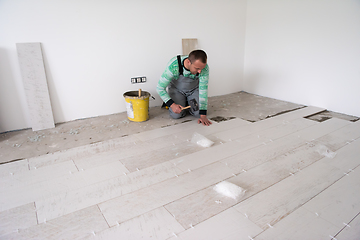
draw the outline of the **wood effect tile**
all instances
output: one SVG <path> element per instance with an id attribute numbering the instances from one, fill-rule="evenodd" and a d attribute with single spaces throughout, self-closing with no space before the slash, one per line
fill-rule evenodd
<path id="1" fill-rule="evenodd" d="M 220 195 L 215 192 L 212 186 L 175 201 L 164 206 L 168 211 L 175 215 L 177 220 L 184 228 L 188 229 L 190 224 L 195 225 L 242 201 L 256 194 L 290 176 L 291 173 L 298 171 L 322 158 L 319 154 L 314 154 L 313 148 L 306 145 L 294 150 L 291 154 L 287 153 L 273 158 L 269 160 L 264 153 L 264 163 L 249 169 L 234 177 L 227 179 L 227 181 L 241 187 L 246 190 L 245 196 L 238 200 L 237 201 Z M 252 158 L 246 158 L 246 162 L 252 162 Z M 261 152 L 258 158 L 261 158 Z M 255 161 L 259 163 L 260 159 Z"/>
<path id="2" fill-rule="evenodd" d="M 41 43 L 37 42 L 33 42 L 29 43 L 16 43 L 18 57 L 23 83 L 25 95 L 28 107 L 28 111 L 31 122 L 32 130 L 36 131 L 55 127 L 53 114 L 50 99 L 44 64 L 42 51 L 41 48 Z"/>
<path id="3" fill-rule="evenodd" d="M 172 202 L 164 206 L 186 230 L 212 217 L 233 206 L 239 202 L 239 201 L 222 195 L 218 193 L 213 189 L 215 185 L 211 185 L 211 186 L 199 191 Z M 226 181 L 228 181 L 233 178 L 231 178 Z"/>
<path id="4" fill-rule="evenodd" d="M 146 188 L 99 204 L 101 210 L 110 226 L 116 225 L 116 222 L 123 222 L 140 215 L 164 205 L 214 184 L 232 176 L 231 172 L 221 163 L 217 163 L 183 174 L 176 178 L 170 179 L 150 186 Z"/>
<path id="5" fill-rule="evenodd" d="M 253 239 L 260 240 L 268 240 L 289 239 L 293 240 L 314 239 L 331 239 L 330 236 L 334 236 L 338 230 L 338 227 L 318 217 L 314 214 L 309 212 L 302 208 L 300 208 L 284 218 L 275 225 L 258 235 Z"/>
<path id="6" fill-rule="evenodd" d="M 41 198 L 36 201 L 38 221 L 41 223 L 47 220 L 53 219 L 100 203 L 135 191 L 166 180 L 181 175 L 182 171 L 173 166 L 171 163 L 167 162 L 122 176 L 107 180 L 98 182 L 91 185 L 70 191 L 67 191 L 57 195 L 45 198 Z"/>
<path id="7" fill-rule="evenodd" d="M 156 209 L 144 214 L 117 225 L 105 230 L 98 233 L 94 236 L 89 236 L 88 238 L 84 238 L 89 240 L 96 239 L 108 240 L 111 239 L 128 239 L 126 240 L 135 239 L 133 240 L 142 239 L 166 239 L 184 230 L 178 222 L 162 207 Z"/>
<path id="8" fill-rule="evenodd" d="M 360 137 L 360 121 L 357 122 L 353 123 L 351 123 L 348 125 L 324 136 L 317 139 L 315 140 L 319 143 L 321 143 L 327 146 L 330 150 L 335 151 L 344 146 L 352 142 Z"/>
<path id="9" fill-rule="evenodd" d="M 187 39 L 182 39 L 182 55 L 188 55 L 194 50 L 200 49 L 198 47 L 198 39 L 194 38 L 185 38 Z"/>
<path id="10" fill-rule="evenodd" d="M 126 148 L 122 148 L 104 152 L 96 153 L 89 157 L 75 158 L 74 161 L 79 169 L 86 169 L 114 161 L 120 160 L 130 172 L 157 164 L 186 155 L 190 153 L 199 151 L 205 149 L 191 143 L 190 142 L 193 132 L 184 131 L 171 135 L 164 135 L 161 137 L 153 139 L 149 142 L 139 142 Z"/>
<path id="11" fill-rule="evenodd" d="M 314 198 L 302 207 L 306 209 L 313 213 L 317 213 L 319 217 L 339 227 L 340 228 L 344 227 L 344 223 L 350 222 L 359 211 L 360 213 L 360 166 L 353 171 L 348 174 L 350 175 L 346 175 Z"/>
<path id="12" fill-rule="evenodd" d="M 323 146 L 339 146 L 336 149 L 332 148 L 332 150 L 337 151 L 342 156 L 338 157 L 336 155 L 334 159 L 327 158 L 324 162 L 336 167 L 346 172 L 355 167 L 358 166 L 355 155 L 356 157 L 360 152 L 358 151 L 359 147 L 360 141 L 352 141 L 353 145 L 349 144 L 343 145 L 345 139 L 339 136 L 339 137 L 331 139 L 331 144 L 325 141 L 325 138 L 321 137 L 317 139 L 299 147 L 285 153 L 283 157 L 290 156 L 291 161 L 282 161 L 278 164 L 281 166 L 288 166 L 293 174 L 294 173 L 313 163 L 314 162 L 319 160 L 325 156 L 319 154 L 318 149 Z M 333 132 L 336 133 L 337 131 Z M 321 141 L 318 140 L 321 139 Z"/>
<path id="13" fill-rule="evenodd" d="M 360 139 L 358 139 L 348 144 L 335 152 L 337 153 L 334 158 L 327 158 L 327 159 L 326 163 L 332 166 L 334 166 L 340 169 L 344 172 L 346 173 L 357 167 L 360 163 L 359 161 L 360 151 Z"/>
<path id="14" fill-rule="evenodd" d="M 242 146 L 245 144 L 249 144 L 249 142 L 254 141 L 254 148 L 237 154 L 226 158 L 221 161 L 234 171 L 235 174 L 240 173 L 244 168 L 245 170 L 260 164 L 284 153 L 289 152 L 291 155 L 291 151 L 307 143 L 310 139 L 317 138 L 324 136 L 324 134 L 330 133 L 336 130 L 341 128 L 349 123 L 342 121 L 335 120 L 331 121 L 329 120 L 324 123 L 310 126 L 306 128 L 285 136 L 272 141 L 263 142 L 263 144 L 256 147 L 256 139 L 254 135 L 247 138 L 242 138 L 235 141 L 239 142 Z M 251 161 L 247 160 L 251 158 Z M 258 137 L 261 139 L 261 136 Z"/>
<path id="15" fill-rule="evenodd" d="M 199 126 L 196 121 L 192 121 L 188 122 L 175 125 L 168 126 L 148 131 L 146 131 L 136 134 L 132 135 L 144 142 L 171 135 L 175 135 L 181 133 L 185 131 L 192 131 L 195 129 L 199 128 Z"/>
<path id="16" fill-rule="evenodd" d="M 299 147 L 293 148 L 281 155 L 269 160 L 269 162 L 270 162 L 276 165 L 277 167 L 282 168 L 288 169 L 290 174 L 295 173 L 309 166 L 317 161 L 322 160 L 323 156 L 319 154 L 316 150 L 318 146 L 317 144 L 312 144 L 314 143 L 310 142 L 309 143 L 302 145 Z"/>
<path id="17" fill-rule="evenodd" d="M 284 121 L 280 124 L 270 128 L 264 130 L 258 133 L 259 136 L 265 138 L 275 140 L 288 135 L 293 134 L 301 130 L 318 125 L 318 123 L 304 118 L 301 118 L 289 121 Z"/>
<path id="18" fill-rule="evenodd" d="M 281 154 L 292 149 L 300 146 L 306 142 L 310 138 L 322 136 L 327 133 L 342 127 L 345 122 L 335 120 L 322 125 L 318 129 L 317 125 L 309 124 L 309 120 L 299 121 L 295 121 L 291 124 L 280 124 L 285 130 L 282 134 L 277 133 L 278 140 L 273 140 L 269 137 L 273 136 L 274 132 L 278 132 L 281 130 L 275 127 L 276 131 L 271 131 L 261 135 L 251 135 L 237 139 L 236 141 L 229 142 L 219 146 L 208 149 L 199 153 L 192 154 L 172 161 L 182 170 L 191 169 L 195 169 L 209 163 L 215 162 L 220 160 L 234 170 L 235 166 L 230 166 L 234 162 L 245 160 L 243 161 L 249 165 L 242 165 L 240 169 L 236 169 L 235 174 L 254 165 L 261 164 L 264 160 L 264 155 L 271 157 Z M 246 154 L 249 157 L 255 154 L 259 155 L 261 158 L 261 162 L 247 161 Z M 247 153 L 244 151 L 260 146 L 262 146 Z M 290 144 L 285 149 L 284 144 Z M 260 149 L 262 149 L 261 153 L 256 152 Z M 204 157 L 200 158 L 200 153 Z M 281 134 L 285 136 L 280 138 Z M 305 127 L 305 130 L 300 128 Z M 265 147 L 260 145 L 266 145 Z"/>
<path id="19" fill-rule="evenodd" d="M 130 172 L 138 171 L 136 169 L 142 169 L 166 162 L 172 160 L 186 156 L 193 153 L 203 151 L 204 148 L 192 143 L 188 142 L 184 142 L 172 146 L 154 150 L 143 154 L 136 154 L 131 157 L 127 158 L 121 159 L 121 161 Z"/>
<path id="20" fill-rule="evenodd" d="M 214 122 L 212 125 L 208 126 L 199 125 L 196 121 L 194 121 L 177 125 L 140 133 L 135 136 L 145 142 L 151 140 L 152 144 L 156 146 L 161 146 L 161 148 L 169 146 L 191 140 L 193 133 L 196 132 L 203 135 L 207 137 L 213 133 L 220 132 L 224 130 L 231 129 L 236 126 L 247 125 L 250 123 L 246 121 L 241 119 L 234 119 L 219 123 Z"/>
<path id="21" fill-rule="evenodd" d="M 262 130 L 264 129 L 260 129 L 259 126 L 260 123 L 253 123 L 250 125 L 244 125 L 231 129 L 224 131 L 219 132 L 214 134 L 211 135 L 213 135 L 219 139 L 224 142 L 228 142 L 233 141 L 240 138 L 253 134 Z M 271 127 L 278 124 L 279 123 L 276 123 L 270 126 L 264 126 L 263 128 L 265 129 Z"/>
<path id="22" fill-rule="evenodd" d="M 347 226 L 345 227 L 335 236 L 337 240 L 358 240 L 360 235 L 360 213 L 359 213 L 348 223 L 349 227 Z"/>
<path id="23" fill-rule="evenodd" d="M 40 224 L 21 230 L 17 233 L 9 234 L 1 237 L 5 240 L 10 239 L 24 240 L 37 239 L 47 239 L 51 240 L 66 239 L 82 239 L 86 237 L 91 236 L 95 233 L 99 232 L 109 227 L 108 226 L 97 206 L 92 206 L 92 207 L 84 209 L 80 211 Z"/>
<path id="24" fill-rule="evenodd" d="M 171 159 L 176 158 L 189 152 L 197 151 L 203 149 L 188 146 L 192 133 L 185 131 L 186 132 L 181 132 L 171 135 L 164 135 L 147 142 L 134 142 L 128 146 L 119 148 L 104 152 L 100 152 L 87 157 L 74 158 L 74 161 L 79 169 L 87 169 L 120 160 L 125 165 L 128 170 L 123 170 L 127 172 L 129 169 L 131 173 L 137 169 L 145 168 Z M 149 157 L 149 154 L 154 156 Z M 177 147 L 180 150 L 176 150 Z"/>
<path id="25" fill-rule="evenodd" d="M 188 171 L 188 169 L 192 170 L 197 169 L 212 163 L 217 162 L 224 158 L 234 155 L 242 150 L 240 145 L 236 142 L 230 142 L 214 146 L 213 146 L 202 151 L 193 153 L 170 161 L 175 164 L 178 168 L 184 171 Z"/>
<path id="26" fill-rule="evenodd" d="M 319 161 L 299 172 L 293 176 L 289 177 L 244 201 L 233 207 L 240 212 L 248 215 L 249 219 L 262 228 L 265 229 L 269 228 L 268 224 L 273 225 L 301 206 L 342 177 L 343 173 L 334 167 L 327 165 L 321 161 Z"/>
<path id="27" fill-rule="evenodd" d="M 99 182 L 124 175 L 124 173 L 120 171 L 124 166 L 119 162 L 115 162 L 93 169 L 73 173 L 52 179 L 25 186 L 18 186 L 7 189 L 5 194 L 0 194 L 0 211 L 2 211 L 20 206 L 41 199 L 69 191 L 81 188 Z"/>
<path id="28" fill-rule="evenodd" d="M 226 142 L 217 146 L 214 146 L 203 151 L 188 155 L 184 157 L 173 160 L 172 161 L 178 167 L 183 170 L 190 169 L 195 169 L 214 162 L 220 161 L 227 158 L 235 157 L 237 155 L 241 155 L 245 151 L 262 145 L 266 145 L 274 141 L 273 140 L 255 135 L 251 135 L 232 141 Z M 298 137 L 292 137 L 295 146 L 297 146 L 298 142 L 304 142 L 296 139 Z"/>
<path id="29" fill-rule="evenodd" d="M 28 162 L 27 159 L 23 159 L 25 160 L 21 160 L 0 165 L 0 178 L 5 177 L 16 174 L 20 174 L 24 172 L 28 172 L 29 170 Z"/>
<path id="30" fill-rule="evenodd" d="M 200 239 L 215 240 L 222 239 L 226 240 L 245 239 L 250 239 L 249 237 L 259 234 L 263 230 L 250 221 L 243 215 L 238 212 L 232 208 L 230 208 L 211 218 L 197 225 L 193 228 L 191 228 L 169 239 L 173 240 L 177 239 L 188 240 L 192 239 L 196 240 Z"/>
<path id="31" fill-rule="evenodd" d="M 86 169 L 94 168 L 114 162 L 119 161 L 122 157 L 122 151 L 120 150 L 113 150 L 111 151 L 110 151 L 98 153 L 88 157 L 76 159 L 73 160 L 79 171 L 88 170 Z M 127 173 L 130 171 L 124 166 L 123 167 L 120 171 Z"/>
<path id="32" fill-rule="evenodd" d="M 150 140 L 146 140 L 143 142 L 148 143 L 149 143 L 154 150 L 172 146 L 177 144 L 189 141 L 191 138 L 191 131 L 185 131 L 181 132 L 177 132 L 173 134 L 169 133 L 170 134 L 166 135 L 156 138 Z M 140 148 L 143 146 L 139 145 L 138 148 Z M 172 127 L 167 128 L 170 130 L 171 128 Z"/>
<path id="33" fill-rule="evenodd" d="M 333 118 L 315 125 L 314 125 L 302 130 L 298 131 L 297 134 L 299 137 L 305 140 L 310 141 L 321 137 L 340 129 L 350 124 L 350 122 L 345 120 L 334 118 Z"/>
<path id="34" fill-rule="evenodd" d="M 225 141 L 229 141 L 244 137 L 245 136 L 258 133 L 258 136 L 262 131 L 278 126 L 286 125 L 291 121 L 301 117 L 313 114 L 322 110 L 318 108 L 308 107 L 305 108 L 301 109 L 284 114 L 274 117 L 257 122 L 247 126 L 243 126 L 219 133 L 216 134 L 217 137 Z M 311 122 L 306 122 L 309 123 Z"/>
<path id="35" fill-rule="evenodd" d="M 206 136 L 220 132 L 236 128 L 243 126 L 245 127 L 250 125 L 253 124 L 245 120 L 243 120 L 239 118 L 234 118 L 236 119 L 232 119 L 218 123 L 212 120 L 213 124 L 207 127 L 203 127 L 195 129 L 196 132 L 202 135 Z"/>
<path id="36" fill-rule="evenodd" d="M 75 158 L 74 161 L 80 170 L 84 170 L 101 166 L 113 162 L 122 161 L 122 159 L 133 158 L 137 156 L 145 155 L 148 153 L 153 151 L 158 148 L 153 142 L 149 143 L 138 142 L 134 142 L 128 146 L 124 148 L 123 147 L 116 149 L 104 152 L 97 153 L 87 157 Z M 129 172 L 129 170 L 124 166 L 123 172 Z"/>
<path id="37" fill-rule="evenodd" d="M 304 140 L 302 140 L 295 136 L 290 135 L 283 138 L 270 142 L 260 144 L 256 147 L 241 152 L 235 155 L 225 158 L 221 162 L 223 163 L 231 169 L 232 169 L 233 173 L 237 174 L 245 170 L 252 168 L 265 162 L 277 156 L 281 155 L 294 149 L 300 146 L 305 144 Z M 246 139 L 243 139 L 243 143 L 242 145 L 247 143 Z"/>
<path id="38" fill-rule="evenodd" d="M 75 165 L 73 161 L 65 161 L 67 162 L 62 162 L 58 164 L 53 165 L 38 169 L 27 171 L 21 172 L 20 174 L 16 174 L 10 175 L 6 177 L 0 178 L 0 192 L 5 192 L 10 189 L 14 187 L 28 186 L 34 184 L 52 179 L 66 175 L 70 173 L 74 173 L 79 172 Z"/>
<path id="39" fill-rule="evenodd" d="M 19 207 L 0 212 L 0 238 L 2 238 L 2 236 L 17 232 L 20 229 L 25 229 L 32 226 L 36 225 L 37 223 L 35 208 L 35 207 L 34 203 L 30 203 Z"/>
<path id="40" fill-rule="evenodd" d="M 52 153 L 31 158 L 28 159 L 29 163 L 30 169 L 38 168 L 38 169 L 44 166 L 55 164 L 61 162 L 67 161 L 75 159 L 86 158 L 98 153 L 114 150 L 121 148 L 126 149 L 130 148 L 136 143 L 141 143 L 140 140 L 133 136 L 127 136 L 100 142 L 86 145 Z"/>

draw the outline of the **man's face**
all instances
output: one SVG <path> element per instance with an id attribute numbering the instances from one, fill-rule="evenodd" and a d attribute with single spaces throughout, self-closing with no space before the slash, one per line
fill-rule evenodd
<path id="1" fill-rule="evenodd" d="M 201 62 L 200 60 L 195 60 L 192 64 L 190 61 L 190 67 L 189 69 L 192 74 L 196 75 L 198 73 L 200 74 L 202 70 L 206 67 L 206 64 Z"/>

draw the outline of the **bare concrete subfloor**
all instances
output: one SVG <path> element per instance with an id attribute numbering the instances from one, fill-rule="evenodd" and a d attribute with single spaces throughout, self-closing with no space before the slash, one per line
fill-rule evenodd
<path id="1" fill-rule="evenodd" d="M 0 134 L 0 164 L 41 155 L 93 143 L 125 136 L 145 131 L 174 125 L 189 121 L 197 121 L 194 117 L 190 116 L 177 120 L 171 119 L 166 109 L 158 107 L 152 107 L 149 112 L 150 118 L 148 121 L 139 123 L 129 121 L 126 112 L 115 114 L 84 119 L 63 123 L 56 124 L 54 129 L 43 130 L 34 132 L 30 129 L 9 132 Z M 208 108 L 208 118 L 218 121 L 225 120 L 232 118 L 240 118 L 252 122 L 258 121 L 290 111 L 305 107 L 305 106 L 260 96 L 243 92 L 236 93 L 213 97 L 209 97 Z"/>

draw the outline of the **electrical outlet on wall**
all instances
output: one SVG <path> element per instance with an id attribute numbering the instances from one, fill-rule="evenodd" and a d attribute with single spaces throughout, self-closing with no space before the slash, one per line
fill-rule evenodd
<path id="1" fill-rule="evenodd" d="M 146 77 L 144 76 L 142 77 L 135 77 L 131 78 L 131 83 L 134 83 L 132 84 L 137 83 L 142 83 L 146 82 Z"/>

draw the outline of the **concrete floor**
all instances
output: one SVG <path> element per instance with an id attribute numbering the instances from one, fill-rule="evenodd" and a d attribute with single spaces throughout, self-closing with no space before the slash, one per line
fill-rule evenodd
<path id="1" fill-rule="evenodd" d="M 84 145 L 103 141 L 154 129 L 183 123 L 189 121 L 195 121 L 195 119 L 191 116 L 176 120 L 170 118 L 167 110 L 159 107 L 154 107 L 150 109 L 150 120 L 145 122 L 139 123 L 132 122 L 128 120 L 126 112 L 104 116 L 84 119 L 63 123 L 56 124 L 54 129 L 43 130 L 34 132 L 30 129 L 9 132 L 0 134 L 0 163 L 4 163 L 37 156 Z M 305 107 L 301 105 L 255 95 L 244 92 L 239 92 L 222 96 L 210 97 L 208 102 L 209 108 L 208 113 L 208 117 L 218 119 L 215 117 L 229 118 L 234 117 L 243 119 L 252 122 L 258 121 L 289 111 Z"/>

